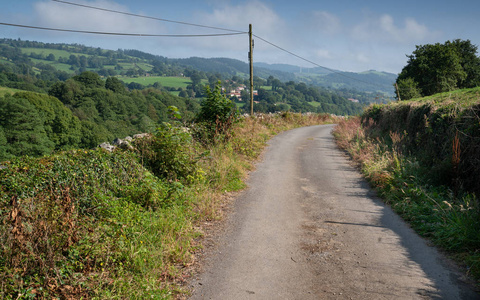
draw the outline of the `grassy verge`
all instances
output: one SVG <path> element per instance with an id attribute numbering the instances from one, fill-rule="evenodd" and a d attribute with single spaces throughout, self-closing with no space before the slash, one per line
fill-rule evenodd
<path id="1" fill-rule="evenodd" d="M 359 165 L 364 175 L 375 188 L 380 196 L 420 234 L 448 253 L 466 268 L 466 273 L 474 278 L 478 285 L 480 278 L 480 209 L 478 200 L 474 193 L 455 189 L 456 184 L 450 185 L 441 184 L 438 179 L 439 171 L 431 172 L 433 166 L 424 164 L 426 160 L 421 156 L 429 154 L 424 151 L 429 143 L 426 138 L 422 140 L 424 148 L 417 152 L 407 151 L 407 140 L 409 136 L 406 131 L 395 131 L 390 127 L 386 126 L 379 130 L 379 124 L 365 118 L 363 124 L 360 118 L 353 118 L 339 123 L 334 132 L 338 145 L 347 151 Z M 390 111 L 391 107 L 381 107 L 390 117 L 399 115 Z M 392 124 L 399 126 L 398 120 L 388 120 Z M 420 107 L 418 102 L 412 103 L 413 107 Z M 453 153 L 457 152 L 453 143 Z M 402 122 L 406 126 L 411 126 L 406 122 Z M 393 104 L 402 106 L 409 104 Z M 450 168 L 455 168 L 455 162 Z M 416 112 L 412 108 L 411 113 Z"/>
<path id="2" fill-rule="evenodd" d="M 245 187 L 243 180 L 270 137 L 281 131 L 296 127 L 335 122 L 330 115 L 305 115 L 286 113 L 280 115 L 267 115 L 244 119 L 237 123 L 230 138 L 226 141 L 207 147 L 197 143 L 187 131 L 180 127 L 164 126 L 152 137 L 135 141 L 131 150 L 117 150 L 112 153 L 101 150 L 74 150 L 40 158 L 25 157 L 2 163 L 6 168 L 0 170 L 0 297 L 4 299 L 53 299 L 169 299 L 183 294 L 182 282 L 188 277 L 187 267 L 195 262 L 194 252 L 199 250 L 202 233 L 200 224 L 221 217 L 221 199 L 225 192 L 241 190 Z"/>

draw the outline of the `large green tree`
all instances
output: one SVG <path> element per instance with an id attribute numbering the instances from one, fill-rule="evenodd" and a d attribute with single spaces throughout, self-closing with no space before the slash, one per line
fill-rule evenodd
<path id="1" fill-rule="evenodd" d="M 8 159 L 11 156 L 20 156 L 24 155 L 39 156 L 51 153 L 56 145 L 48 137 L 43 125 L 43 119 L 39 114 L 35 106 L 26 99 L 22 98 L 15 98 L 10 95 L 7 95 L 0 99 L 0 114 L 3 118 L 0 118 L 0 126 L 3 132 L 2 143 L 5 144 L 4 155 L 0 160 Z"/>
<path id="2" fill-rule="evenodd" d="M 13 95 L 13 98 L 18 99 L 25 99 L 30 103 L 34 105 L 37 112 L 43 123 L 43 127 L 48 137 L 55 145 L 55 150 L 63 150 L 77 147 L 80 143 L 81 135 L 80 129 L 81 125 L 79 119 L 73 115 L 72 111 L 56 98 L 45 94 L 26 92 L 20 92 Z"/>
<path id="3" fill-rule="evenodd" d="M 456 40 L 454 41 L 448 41 L 443 44 L 438 43 L 416 46 L 416 50 L 410 55 L 407 64 L 397 78 L 397 82 L 402 100 L 407 100 L 420 95 L 425 96 L 431 95 L 436 93 L 445 92 L 461 88 L 469 88 L 479 85 L 480 81 L 480 59 L 476 54 L 478 48 L 469 41 Z"/>

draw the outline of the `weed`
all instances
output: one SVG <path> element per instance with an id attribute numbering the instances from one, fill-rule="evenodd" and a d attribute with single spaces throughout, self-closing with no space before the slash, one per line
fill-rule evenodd
<path id="1" fill-rule="evenodd" d="M 335 121 L 332 116 L 291 114 L 287 119 L 277 115 L 261 115 L 232 124 L 232 137 L 204 146 L 193 139 L 188 129 L 165 123 L 154 136 L 135 141 L 135 150 L 108 152 L 101 150 L 73 150 L 39 158 L 22 157 L 3 163 L 7 167 L 0 170 L 0 296 L 4 299 L 36 298 L 43 299 L 127 299 L 150 298 L 157 299 L 172 298 L 184 292 L 182 284 L 188 276 L 187 269 L 194 261 L 194 254 L 200 247 L 198 241 L 202 233 L 199 224 L 221 218 L 224 191 L 237 191 L 245 187 L 244 180 L 248 171 L 253 169 L 252 163 L 262 151 L 269 137 L 281 131 L 296 127 Z"/>
<path id="2" fill-rule="evenodd" d="M 421 110 L 421 115 L 428 110 L 414 102 L 381 106 L 371 106 L 361 118 L 350 119 L 339 123 L 334 130 L 334 135 L 339 146 L 349 152 L 369 181 L 376 188 L 380 195 L 398 213 L 411 224 L 414 229 L 440 247 L 447 250 L 469 268 L 467 272 L 478 280 L 480 276 L 480 262 L 478 252 L 480 248 L 480 208 L 474 187 L 470 191 L 460 188 L 469 186 L 465 174 L 471 174 L 472 166 L 468 171 L 463 169 L 465 160 L 474 162 L 475 158 L 466 154 L 460 147 L 466 148 L 462 142 L 460 128 L 466 128 L 458 123 L 459 114 L 457 106 L 452 106 L 455 112 L 445 114 L 447 108 L 439 108 L 431 115 L 422 118 L 416 117 L 410 120 L 418 120 L 422 124 L 414 125 L 406 123 L 409 114 L 415 113 L 417 108 Z M 477 144 L 479 140 L 470 135 L 471 140 L 467 141 L 465 130 L 463 136 L 463 143 L 468 144 L 468 149 L 478 149 Z M 453 175 L 456 182 L 452 191 L 451 181 Z M 470 122 L 471 114 L 466 117 L 462 122 Z M 451 179 L 449 180 L 437 180 L 441 176 Z M 449 150 L 444 144 L 447 140 L 447 145 L 452 145 Z M 453 136 L 451 126 L 456 128 Z M 419 132 L 410 131 L 415 127 Z M 456 119 L 449 116 L 456 114 Z"/>

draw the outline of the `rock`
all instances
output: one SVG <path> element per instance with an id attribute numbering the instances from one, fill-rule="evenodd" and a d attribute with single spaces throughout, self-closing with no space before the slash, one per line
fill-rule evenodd
<path id="1" fill-rule="evenodd" d="M 113 141 L 113 145 L 118 147 L 122 149 L 133 149 L 132 145 L 125 139 L 126 140 L 124 140 L 117 138 Z"/>
<path id="2" fill-rule="evenodd" d="M 148 137 L 151 135 L 148 133 L 142 133 L 140 134 L 135 134 L 133 137 L 133 139 L 138 139 Z"/>
<path id="3" fill-rule="evenodd" d="M 113 152 L 115 150 L 115 146 L 112 145 L 108 143 L 105 142 L 101 144 L 100 143 L 99 147 L 106 150 L 110 152 Z"/>

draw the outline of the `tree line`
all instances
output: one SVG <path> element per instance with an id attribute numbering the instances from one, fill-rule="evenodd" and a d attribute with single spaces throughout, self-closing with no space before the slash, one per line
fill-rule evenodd
<path id="1" fill-rule="evenodd" d="M 470 40 L 462 40 L 458 39 L 453 41 L 447 41 L 443 44 L 439 43 L 416 46 L 416 50 L 408 57 L 407 65 L 403 68 L 396 81 L 398 92 L 402 100 L 406 100 L 464 88 L 472 88 L 480 85 L 480 59 L 477 55 L 477 46 L 472 44 Z"/>
<path id="2" fill-rule="evenodd" d="M 26 91 L 0 97 L 0 130 L 0 161 L 11 157 L 24 155 L 39 156 L 49 154 L 56 150 L 65 150 L 75 148 L 92 148 L 103 142 L 143 132 L 152 132 L 161 122 L 168 121 L 168 107 L 175 105 L 188 121 L 200 109 L 197 101 L 187 98 L 178 97 L 156 89 L 134 90 L 128 91 L 122 82 L 114 77 L 108 77 L 105 81 L 96 73 L 88 71 L 73 77 L 65 81 L 60 81 L 52 85 L 47 94 Z"/>

